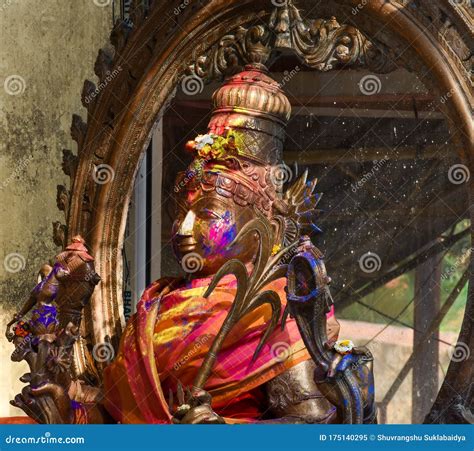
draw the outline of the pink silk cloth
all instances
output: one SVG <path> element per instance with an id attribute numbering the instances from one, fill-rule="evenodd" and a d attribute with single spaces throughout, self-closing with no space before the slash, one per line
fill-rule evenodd
<path id="1" fill-rule="evenodd" d="M 159 281 L 146 289 L 137 307 L 137 312 L 130 320 L 122 337 L 117 358 L 106 368 L 104 376 L 105 405 L 110 414 L 120 423 L 170 423 L 172 416 L 167 403 L 169 392 L 176 394 L 177 383 L 191 387 L 201 365 L 232 304 L 236 291 L 236 279 L 232 276 L 225 276 L 207 299 L 203 295 L 210 282 L 209 278 L 195 280 L 161 298 L 157 297 Z M 300 336 L 295 320 L 288 318 L 283 332 L 279 323 L 256 360 L 252 362 L 252 357 L 271 315 L 271 307 L 264 305 L 244 317 L 229 333 L 219 354 L 212 373 L 204 388 L 212 395 L 212 408 L 229 422 L 249 422 L 257 420 L 264 413 L 263 384 L 310 357 Z M 268 289 L 274 290 L 279 294 L 284 311 L 286 304 L 285 287 L 286 279 L 282 278 L 268 285 Z M 327 317 L 333 316 L 332 310 Z"/>

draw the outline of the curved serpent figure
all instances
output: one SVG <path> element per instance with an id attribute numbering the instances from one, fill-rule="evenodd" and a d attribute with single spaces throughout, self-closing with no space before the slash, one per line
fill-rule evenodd
<path id="1" fill-rule="evenodd" d="M 326 331 L 326 314 L 330 309 L 333 302 L 328 286 L 330 279 L 327 275 L 320 251 L 312 245 L 309 237 L 303 236 L 300 241 L 298 252 L 292 259 L 288 267 L 287 276 L 288 280 L 287 293 L 289 313 L 296 319 L 300 332 L 307 348 L 316 364 L 315 381 L 321 391 L 331 403 L 336 406 L 340 422 L 347 424 L 377 423 L 374 395 L 373 356 L 366 347 L 352 347 L 345 352 L 337 352 L 333 344 L 328 343 Z"/>

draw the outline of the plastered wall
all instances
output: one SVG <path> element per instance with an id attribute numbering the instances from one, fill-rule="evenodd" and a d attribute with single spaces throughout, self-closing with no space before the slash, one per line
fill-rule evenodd
<path id="1" fill-rule="evenodd" d="M 26 364 L 10 363 L 11 346 L 4 337 L 5 323 L 27 296 L 34 284 L 39 266 L 57 253 L 57 249 L 52 240 L 52 221 L 64 221 L 63 214 L 56 208 L 56 185 L 69 182 L 61 170 L 62 148 L 76 149 L 70 136 L 69 132 L 72 113 L 85 114 L 80 98 L 84 78 L 95 80 L 93 69 L 98 50 L 107 43 L 112 24 L 112 0 L 0 0 L 0 307 L 0 417 L 23 413 L 9 405 L 9 400 L 23 387 L 17 378 L 27 370 Z"/>

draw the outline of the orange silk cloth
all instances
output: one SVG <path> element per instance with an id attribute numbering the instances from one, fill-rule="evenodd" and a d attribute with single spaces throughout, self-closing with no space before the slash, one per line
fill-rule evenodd
<path id="1" fill-rule="evenodd" d="M 176 395 L 177 383 L 190 387 L 202 363 L 232 304 L 236 291 L 236 280 L 231 276 L 225 276 L 207 299 L 202 296 L 210 282 L 209 278 L 195 280 L 161 298 L 157 297 L 158 283 L 152 284 L 144 293 L 137 307 L 137 312 L 128 323 L 121 341 L 119 353 L 113 363 L 106 368 L 104 377 L 105 405 L 110 414 L 118 421 L 124 423 L 171 423 L 171 415 L 167 401 L 170 391 Z M 301 338 L 295 320 L 288 318 L 283 332 L 279 324 L 253 363 L 252 357 L 271 315 L 271 306 L 264 305 L 247 315 L 230 331 L 219 354 L 213 371 L 204 388 L 212 395 L 212 408 L 229 422 L 247 422 L 259 418 L 263 412 L 262 385 L 287 369 L 310 358 Z M 284 290 L 286 279 L 281 278 L 266 287 L 275 290 L 279 295 L 284 309 L 286 302 Z"/>
<path id="2" fill-rule="evenodd" d="M 37 424 L 37 422 L 31 418 L 26 416 L 15 416 L 13 417 L 0 417 L 0 424 Z"/>

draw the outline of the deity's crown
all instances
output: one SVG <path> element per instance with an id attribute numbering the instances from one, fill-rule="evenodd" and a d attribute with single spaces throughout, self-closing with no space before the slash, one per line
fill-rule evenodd
<path id="1" fill-rule="evenodd" d="M 213 95 L 213 109 L 211 119 L 208 126 L 209 133 L 224 137 L 231 130 L 241 135 L 239 150 L 241 154 L 265 164 L 277 164 L 281 163 L 283 145 L 285 137 L 285 127 L 289 119 L 291 111 L 291 104 L 279 84 L 268 75 L 268 71 L 263 64 L 254 64 L 245 66 L 245 70 L 227 78 L 221 87 L 216 90 Z"/>
<path id="2" fill-rule="evenodd" d="M 263 64 L 253 63 L 240 72 L 228 77 L 224 82 L 213 94 L 213 108 L 207 133 L 196 137 L 194 141 L 189 141 L 185 147 L 195 155 L 195 159 L 188 169 L 188 174 L 179 176 L 180 180 L 194 180 L 186 185 L 188 189 L 193 189 L 193 185 L 200 186 L 206 191 L 215 190 L 226 197 L 232 197 L 236 203 L 242 206 L 254 205 L 266 215 L 271 215 L 273 205 L 281 189 L 272 173 L 274 167 L 281 165 L 286 126 L 291 112 L 291 104 L 278 83 L 268 75 L 268 71 Z"/>
<path id="3" fill-rule="evenodd" d="M 307 180 L 307 170 L 283 193 L 283 185 L 289 178 L 284 170 L 292 171 L 282 161 L 282 156 L 286 125 L 291 114 L 291 105 L 279 83 L 272 79 L 264 65 L 255 63 L 245 67 L 245 70 L 229 77 L 225 81 L 213 94 L 213 110 L 206 134 L 198 136 L 186 144 L 187 149 L 193 153 L 195 157 L 187 172 L 179 174 L 175 191 L 179 192 L 181 187 L 190 190 L 200 189 L 204 192 L 214 192 L 226 198 L 232 198 L 237 205 L 242 206 L 252 205 L 267 217 L 279 216 L 284 224 L 281 228 L 283 234 L 281 243 L 286 245 L 296 239 L 300 230 L 306 229 L 309 233 L 320 230 L 313 221 L 320 196 L 314 192 L 317 180 Z"/>

